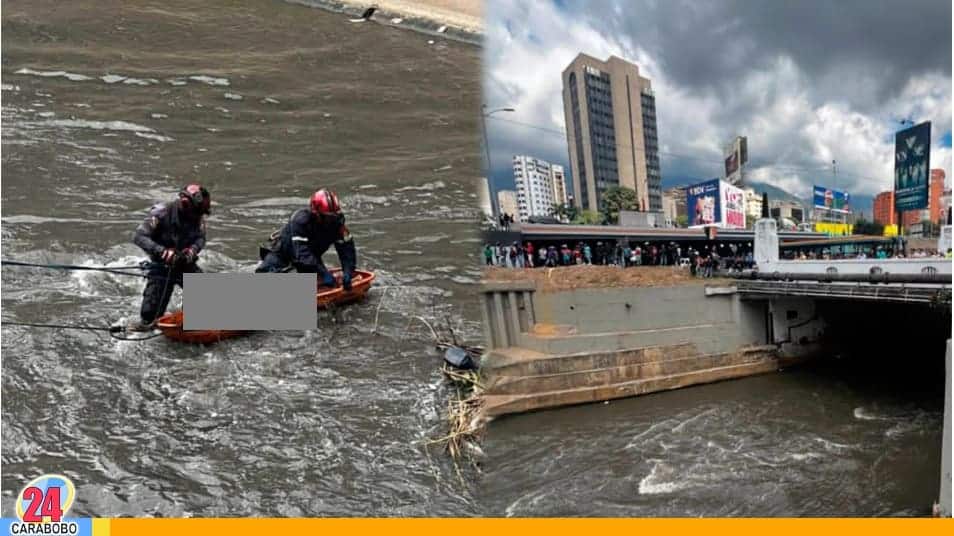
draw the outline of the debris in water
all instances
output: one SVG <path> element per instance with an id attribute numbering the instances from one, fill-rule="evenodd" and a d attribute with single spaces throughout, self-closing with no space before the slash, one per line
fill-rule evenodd
<path id="1" fill-rule="evenodd" d="M 354 18 L 348 20 L 353 23 L 358 23 L 366 21 L 371 19 L 376 10 L 376 7 L 368 7 L 362 14 L 359 18 Z"/>
<path id="2" fill-rule="evenodd" d="M 437 29 L 437 33 L 445 33 L 447 29 L 447 26 L 445 25 L 443 26 L 442 26 Z"/>
<path id="3" fill-rule="evenodd" d="M 325 118 L 330 118 L 331 116 L 331 114 L 329 113 L 324 113 L 323 116 Z"/>
<path id="4" fill-rule="evenodd" d="M 232 93 L 226 93 L 225 92 L 224 97 L 231 100 L 243 100 L 243 96 L 238 94 Z"/>
<path id="5" fill-rule="evenodd" d="M 427 44 L 432 45 L 436 42 L 433 40 L 429 40 L 428 39 Z"/>

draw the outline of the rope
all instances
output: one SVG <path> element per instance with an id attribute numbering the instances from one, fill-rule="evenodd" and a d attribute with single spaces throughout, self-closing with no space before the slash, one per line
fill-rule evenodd
<path id="1" fill-rule="evenodd" d="M 113 333 L 121 332 L 125 330 L 123 327 L 119 326 L 104 327 L 69 324 L 53 324 L 41 323 L 21 322 L 2 320 L 2 325 L 9 325 L 58 329 L 70 329 L 94 331 L 101 331 Z"/>
<path id="2" fill-rule="evenodd" d="M 162 336 L 161 332 L 142 337 L 126 337 L 119 335 L 126 332 L 125 326 L 112 326 L 106 327 L 69 324 L 55 324 L 41 323 L 23 322 L 0 320 L 0 324 L 7 325 L 30 327 L 54 329 L 66 329 L 81 330 L 97 332 L 108 332 L 111 337 L 118 340 L 127 341 L 143 341 Z"/>
<path id="3" fill-rule="evenodd" d="M 0 265 L 4 265 L 64 270 L 91 271 L 97 271 L 144 278 L 148 278 L 153 277 L 148 275 L 140 273 L 133 273 L 125 270 L 137 269 L 144 270 L 144 263 L 136 265 L 116 267 L 100 266 L 87 266 L 67 264 L 53 264 L 31 263 L 6 259 L 0 261 Z"/>

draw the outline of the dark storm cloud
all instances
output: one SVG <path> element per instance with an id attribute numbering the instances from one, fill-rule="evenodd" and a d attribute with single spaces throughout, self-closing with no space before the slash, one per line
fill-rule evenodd
<path id="1" fill-rule="evenodd" d="M 846 80 L 864 73 L 879 81 L 871 102 L 883 97 L 900 82 L 927 72 L 951 73 L 951 2 L 932 0 L 895 1 L 845 0 L 829 2 L 732 0 L 708 2 L 678 0 L 659 2 L 619 2 L 620 15 L 614 14 L 608 3 L 574 2 L 566 10 L 613 35 L 626 35 L 635 46 L 643 48 L 655 58 L 674 82 L 695 90 L 708 89 L 725 90 L 750 69 L 764 67 L 780 55 L 791 57 L 809 79 L 825 80 L 844 72 Z M 608 8 L 603 10 L 594 9 L 598 4 Z"/>

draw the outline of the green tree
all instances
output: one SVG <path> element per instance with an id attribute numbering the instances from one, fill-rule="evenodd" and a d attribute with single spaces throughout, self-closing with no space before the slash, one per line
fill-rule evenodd
<path id="1" fill-rule="evenodd" d="M 884 227 L 882 224 L 862 219 L 858 219 L 853 226 L 853 234 L 858 235 L 868 235 L 879 236 L 883 235 Z"/>
<path id="2" fill-rule="evenodd" d="M 590 210 L 583 210 L 578 212 L 573 220 L 573 224 L 597 225 L 603 223 L 604 219 L 604 215 L 599 212 Z"/>
<path id="3" fill-rule="evenodd" d="M 576 219 L 578 212 L 577 208 L 571 205 L 560 204 L 553 207 L 551 211 L 551 215 L 563 221 L 568 221 L 572 222 Z"/>
<path id="4" fill-rule="evenodd" d="M 683 214 L 684 215 L 678 215 L 675 222 L 676 223 L 678 227 L 685 228 L 688 226 L 688 219 L 687 215 Z"/>
<path id="5" fill-rule="evenodd" d="M 610 223 L 615 224 L 619 222 L 619 212 L 625 210 L 636 210 L 638 202 L 635 190 L 625 187 L 614 186 L 609 188 L 604 191 L 601 197 L 601 208 L 607 219 Z"/>

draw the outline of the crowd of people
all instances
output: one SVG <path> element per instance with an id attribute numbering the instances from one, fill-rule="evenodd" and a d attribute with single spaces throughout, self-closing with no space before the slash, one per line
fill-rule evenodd
<path id="1" fill-rule="evenodd" d="M 581 265 L 613 265 L 623 267 L 648 266 L 677 266 L 688 268 L 694 276 L 710 277 L 721 268 L 728 271 L 739 271 L 752 268 L 754 264 L 752 253 L 738 244 L 722 245 L 723 251 L 720 255 L 714 245 L 700 250 L 674 243 L 614 243 L 599 241 L 592 245 L 581 241 L 571 247 L 567 244 L 551 245 L 515 242 L 511 244 L 485 244 L 483 252 L 485 265 L 512 268 L 527 268 Z"/>

